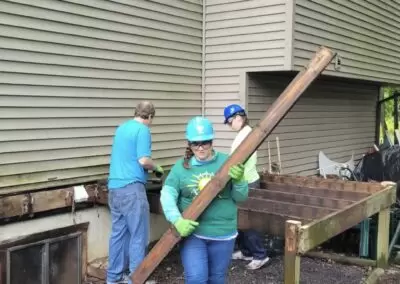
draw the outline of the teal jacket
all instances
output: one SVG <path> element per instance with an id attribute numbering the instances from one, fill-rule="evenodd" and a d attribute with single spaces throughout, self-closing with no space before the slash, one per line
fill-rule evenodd
<path id="1" fill-rule="evenodd" d="M 194 157 L 190 160 L 191 164 L 190 170 L 183 167 L 183 159 L 179 160 L 172 168 L 167 178 L 161 191 L 161 202 L 164 214 L 169 222 L 174 223 L 181 217 L 181 213 L 191 204 L 193 200 L 199 193 L 203 185 L 212 178 L 228 158 L 227 154 L 216 152 L 213 159 L 205 163 L 198 162 Z M 199 225 L 195 231 L 194 234 L 210 237 L 219 237 L 234 234 L 237 230 L 237 203 L 247 200 L 248 194 L 248 183 L 245 181 L 237 183 L 229 181 L 225 187 L 209 205 L 203 213 L 198 218 Z"/>

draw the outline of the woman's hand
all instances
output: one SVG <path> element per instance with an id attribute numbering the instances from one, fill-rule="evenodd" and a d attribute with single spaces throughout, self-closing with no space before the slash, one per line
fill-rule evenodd
<path id="1" fill-rule="evenodd" d="M 181 218 L 179 218 L 174 224 L 175 227 L 179 234 L 183 237 L 189 236 L 196 228 L 199 224 L 198 222 L 187 219 Z"/>
<path id="2" fill-rule="evenodd" d="M 232 178 L 233 182 L 237 183 L 243 181 L 244 177 L 244 170 L 245 168 L 243 164 L 239 164 L 237 165 L 231 166 L 229 170 L 229 176 Z"/>

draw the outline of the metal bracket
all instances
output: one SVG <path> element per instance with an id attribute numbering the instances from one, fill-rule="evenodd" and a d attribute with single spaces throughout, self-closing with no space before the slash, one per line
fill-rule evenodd
<path id="1" fill-rule="evenodd" d="M 67 191 L 66 194 L 65 200 L 65 204 L 68 206 L 71 206 L 73 202 L 73 193 L 71 191 Z"/>
<path id="2" fill-rule="evenodd" d="M 94 192 L 94 196 L 93 205 L 95 209 L 96 207 L 97 216 L 99 219 L 100 215 L 99 210 L 99 206 L 97 204 L 99 197 L 99 189 L 98 191 L 99 186 L 97 183 L 95 186 Z"/>
<path id="3" fill-rule="evenodd" d="M 29 217 L 33 217 L 33 207 L 34 199 L 32 195 L 31 197 L 31 194 L 27 193 L 29 194 L 25 194 L 23 200 L 22 198 L 21 207 L 21 215 L 19 216 L 22 216 L 26 214 L 29 214 Z"/>
<path id="4" fill-rule="evenodd" d="M 65 202 L 67 206 L 71 206 L 71 212 L 73 220 L 74 225 L 76 224 L 75 213 L 75 206 L 74 193 L 70 191 L 68 191 L 65 198 Z"/>

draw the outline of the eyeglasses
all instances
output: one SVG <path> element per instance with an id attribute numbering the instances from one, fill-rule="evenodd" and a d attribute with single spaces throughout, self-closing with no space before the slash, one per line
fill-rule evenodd
<path id="1" fill-rule="evenodd" d="M 192 148 L 196 150 L 198 150 L 201 146 L 204 150 L 208 150 L 211 146 L 212 144 L 212 140 L 208 140 L 206 141 L 199 141 L 191 142 L 190 141 L 189 146 Z"/>
<path id="2" fill-rule="evenodd" d="M 236 115 L 232 117 L 231 117 L 227 120 L 227 124 L 230 125 L 232 125 L 233 120 L 235 119 Z"/>
<path id="3" fill-rule="evenodd" d="M 230 125 L 232 125 L 234 119 L 238 116 L 242 116 L 243 117 L 247 115 L 243 112 L 238 112 L 236 113 L 227 120 L 227 124 Z"/>

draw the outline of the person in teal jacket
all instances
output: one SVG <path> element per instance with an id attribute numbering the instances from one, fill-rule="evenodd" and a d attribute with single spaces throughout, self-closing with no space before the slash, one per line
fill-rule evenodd
<path id="1" fill-rule="evenodd" d="M 179 234 L 183 237 L 180 252 L 183 265 L 186 284 L 198 284 L 202 283 L 215 284 L 225 284 L 237 233 L 237 203 L 247 200 L 248 194 L 248 183 L 243 179 L 244 171 L 244 165 L 233 165 L 228 172 L 231 179 L 196 221 L 183 218 L 182 213 L 187 208 L 220 168 L 228 158 L 227 154 L 213 150 L 214 129 L 208 118 L 196 117 L 189 121 L 186 130 L 186 137 L 189 143 L 184 157 L 176 162 L 166 179 L 162 189 L 160 199 L 164 214 L 167 220 L 174 225 Z"/>

